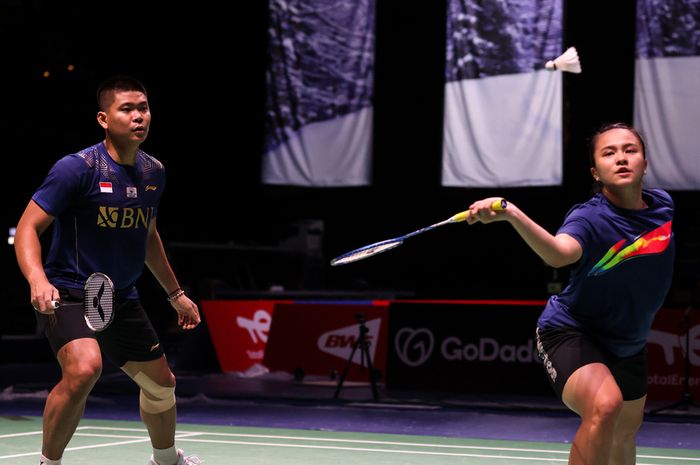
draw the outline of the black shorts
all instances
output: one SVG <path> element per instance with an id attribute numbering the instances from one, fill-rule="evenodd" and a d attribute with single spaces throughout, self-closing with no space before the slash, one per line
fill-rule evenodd
<path id="1" fill-rule="evenodd" d="M 537 350 L 551 385 L 561 400 L 565 383 L 573 372 L 585 365 L 598 362 L 606 365 L 614 377 L 621 391 L 625 401 L 640 399 L 647 393 L 647 370 L 646 349 L 631 357 L 620 358 L 602 349 L 586 334 L 575 328 L 549 328 L 545 329 L 537 328 L 536 332 Z"/>
<path id="2" fill-rule="evenodd" d="M 36 312 L 39 328 L 47 338 L 55 355 L 66 343 L 81 338 L 92 338 L 97 340 L 103 354 L 119 368 L 129 361 L 150 361 L 160 358 L 163 354 L 158 337 L 148 317 L 139 300 L 129 299 L 116 299 L 113 320 L 105 330 L 99 333 L 93 332 L 87 325 L 84 317 L 83 302 L 83 291 L 73 289 L 59 289 L 61 300 L 60 307 L 54 312 L 55 318 Z"/>

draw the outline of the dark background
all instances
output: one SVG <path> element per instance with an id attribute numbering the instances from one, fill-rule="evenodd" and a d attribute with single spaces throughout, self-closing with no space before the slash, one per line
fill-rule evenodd
<path id="1" fill-rule="evenodd" d="M 564 76 L 564 182 L 562 186 L 501 189 L 447 188 L 440 186 L 446 9 L 445 1 L 377 1 L 373 185 L 359 188 L 311 188 L 268 186 L 260 184 L 260 165 L 264 126 L 267 8 L 265 0 L 157 5 L 149 2 L 33 1 L 0 1 L 0 34 L 2 101 L 0 128 L 4 179 L 1 184 L 3 232 L 15 225 L 28 200 L 57 158 L 102 140 L 103 134 L 96 122 L 95 88 L 102 79 L 113 73 L 131 74 L 142 80 L 148 89 L 153 115 L 151 134 L 142 148 L 165 163 L 169 182 L 157 222 L 177 273 L 194 297 L 265 295 L 272 285 L 287 291 L 391 293 L 434 298 L 547 298 L 549 283 L 565 280 L 566 270 L 554 271 L 543 264 L 506 224 L 445 227 L 410 240 L 401 248 L 356 264 L 333 268 L 327 265 L 332 257 L 368 243 L 400 235 L 449 217 L 483 196 L 502 195 L 518 205 L 548 230 L 555 232 L 571 205 L 588 199 L 591 182 L 585 148 L 587 137 L 604 122 L 633 120 L 635 1 L 565 1 L 564 46 L 577 46 L 584 73 Z M 698 192 L 671 192 L 677 204 L 675 227 L 678 250 L 676 279 L 667 305 L 684 307 L 694 297 L 698 281 Z M 33 324 L 28 288 L 17 267 L 12 246 L 2 246 L 3 273 L 1 295 L 6 305 L 2 332 L 21 332 Z M 173 317 L 152 277 L 146 272 L 140 284 L 145 300 L 153 301 L 152 311 L 172 323 Z M 323 232 L 320 253 L 304 254 L 303 221 L 320 220 L 312 233 Z"/>

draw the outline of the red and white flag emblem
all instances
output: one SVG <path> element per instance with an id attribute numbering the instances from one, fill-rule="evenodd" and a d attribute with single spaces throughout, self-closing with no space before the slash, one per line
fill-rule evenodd
<path id="1" fill-rule="evenodd" d="M 100 192 L 103 193 L 113 193 L 112 184 L 111 182 L 99 182 Z"/>

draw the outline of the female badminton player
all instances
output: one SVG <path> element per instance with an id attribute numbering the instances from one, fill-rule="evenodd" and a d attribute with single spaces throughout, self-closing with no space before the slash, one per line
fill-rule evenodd
<path id="1" fill-rule="evenodd" d="M 550 298 L 538 320 L 536 334 L 538 351 L 548 378 L 556 393 L 566 406 L 580 416 L 581 421 L 570 451 L 569 464 L 599 465 L 603 464 L 630 465 L 635 463 L 637 432 L 642 423 L 647 389 L 646 340 L 655 314 L 662 305 L 670 287 L 674 254 L 672 227 L 674 204 L 669 194 L 662 190 L 642 188 L 642 181 L 647 169 L 645 143 L 636 129 L 621 122 L 601 128 L 591 139 L 590 148 L 591 173 L 595 181 L 596 192 L 587 202 L 574 206 L 555 235 L 550 234 L 513 204 L 498 212 L 490 208 L 493 199 L 485 199 L 471 204 L 468 224 L 508 221 L 526 243 L 551 267 L 572 266 L 569 283 L 561 293 Z"/>

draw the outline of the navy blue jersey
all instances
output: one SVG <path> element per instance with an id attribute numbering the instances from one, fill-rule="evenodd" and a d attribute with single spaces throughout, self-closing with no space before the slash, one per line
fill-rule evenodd
<path id="1" fill-rule="evenodd" d="M 155 219 L 165 183 L 164 167 L 159 161 L 139 150 L 134 166 L 117 164 L 109 155 L 103 142 L 75 154 L 66 156 L 55 163 L 43 183 L 32 198 L 43 210 L 55 218 L 52 239 L 45 265 L 46 276 L 53 285 L 71 288 L 82 288 L 88 276 L 98 271 L 108 275 L 121 295 L 131 298 L 138 297 L 134 284 L 144 269 L 148 226 Z"/>
<path id="2" fill-rule="evenodd" d="M 550 298 L 538 322 L 540 328 L 573 326 L 584 331 L 600 343 L 602 347 L 620 357 L 632 356 L 643 349 L 655 314 L 663 304 L 672 280 L 674 249 L 672 227 L 674 208 L 672 199 L 664 190 L 644 190 L 643 196 L 648 208 L 637 210 L 622 209 L 610 203 L 604 195 L 598 193 L 587 202 L 573 207 L 558 232 L 570 235 L 579 242 L 584 254 L 571 272 L 569 284 L 561 293 Z"/>

